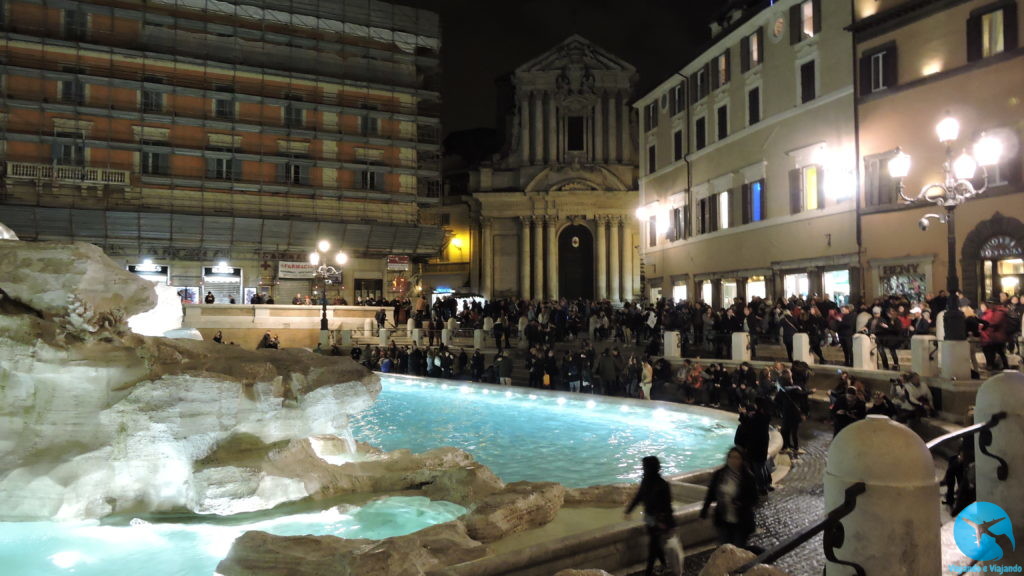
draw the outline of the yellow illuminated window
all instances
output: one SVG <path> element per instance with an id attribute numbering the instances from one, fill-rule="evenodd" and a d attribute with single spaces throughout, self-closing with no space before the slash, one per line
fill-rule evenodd
<path id="1" fill-rule="evenodd" d="M 1005 47 L 1004 42 L 1004 15 L 1003 10 L 996 10 L 982 15 L 981 20 L 982 44 L 982 56 L 987 57 L 995 55 L 1003 52 Z"/>
<path id="2" fill-rule="evenodd" d="M 803 182 L 804 204 L 805 210 L 814 210 L 818 208 L 818 171 L 816 166 L 808 166 L 803 171 Z"/>

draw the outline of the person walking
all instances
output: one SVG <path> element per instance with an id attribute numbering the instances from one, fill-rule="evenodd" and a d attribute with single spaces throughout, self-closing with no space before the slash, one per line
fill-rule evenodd
<path id="1" fill-rule="evenodd" d="M 702 519 L 707 518 L 711 503 L 717 503 L 713 519 L 713 523 L 718 534 L 720 544 L 730 544 L 742 548 L 746 546 L 747 540 L 755 529 L 754 509 L 758 500 L 758 492 L 754 476 L 745 462 L 743 450 L 734 446 L 727 454 L 726 465 L 715 471 L 711 479 L 700 515 Z"/>
<path id="2" fill-rule="evenodd" d="M 644 521 L 648 536 L 648 557 L 644 576 L 653 576 L 655 563 L 659 560 L 663 567 L 668 568 L 665 552 L 665 542 L 671 537 L 676 526 L 672 506 L 671 488 L 667 481 L 660 475 L 661 465 L 657 456 L 647 456 L 642 459 L 643 476 L 638 491 L 625 510 L 625 516 L 629 516 L 637 505 L 642 503 L 644 508 Z"/>
<path id="3" fill-rule="evenodd" d="M 744 450 L 745 458 L 755 478 L 758 491 L 762 496 L 773 490 L 771 474 L 768 469 L 768 453 L 770 433 L 771 414 L 772 410 L 771 403 L 766 397 L 760 397 L 754 404 L 746 408 L 740 406 L 739 411 L 739 419 L 740 423 L 734 438 L 734 443 Z"/>

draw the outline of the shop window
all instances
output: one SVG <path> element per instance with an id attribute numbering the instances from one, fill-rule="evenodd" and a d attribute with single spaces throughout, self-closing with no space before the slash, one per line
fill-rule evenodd
<path id="1" fill-rule="evenodd" d="M 712 302 L 713 294 L 713 285 L 710 280 L 706 280 L 701 283 L 701 298 L 703 302 L 709 304 Z"/>
<path id="2" fill-rule="evenodd" d="M 742 38 L 740 47 L 741 61 L 741 71 L 745 72 L 760 65 L 763 57 L 763 31 L 759 27 L 755 32 Z"/>
<path id="3" fill-rule="evenodd" d="M 678 284 L 673 286 L 672 291 L 672 297 L 674 302 L 682 302 L 688 300 L 688 287 L 685 283 L 683 284 Z"/>
<path id="4" fill-rule="evenodd" d="M 747 279 L 745 290 L 746 297 L 748 301 L 755 296 L 757 296 L 763 299 L 767 298 L 766 283 L 764 276 L 754 276 Z"/>
<path id="5" fill-rule="evenodd" d="M 823 168 L 819 165 L 809 165 L 789 171 L 790 185 L 790 206 L 792 214 L 824 208 Z"/>
<path id="6" fill-rule="evenodd" d="M 784 283 L 785 297 L 797 296 L 801 298 L 806 298 L 809 293 L 809 279 L 808 274 L 804 273 L 798 274 L 790 274 L 784 276 Z"/>
<path id="7" fill-rule="evenodd" d="M 1010 50 L 1016 49 L 1018 45 L 1018 28 L 1017 3 L 1012 0 L 1004 0 L 999 2 L 974 10 L 967 21 L 967 42 L 968 60 L 972 61 L 997 55 Z"/>

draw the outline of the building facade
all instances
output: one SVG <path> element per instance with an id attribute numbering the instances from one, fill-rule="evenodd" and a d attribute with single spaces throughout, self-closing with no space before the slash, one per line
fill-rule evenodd
<path id="1" fill-rule="evenodd" d="M 988 170 L 988 190 L 956 209 L 957 252 L 961 287 L 974 304 L 1001 291 L 1019 295 L 1024 289 L 1024 191 L 1021 140 L 1024 130 L 1024 54 L 1018 40 L 1024 17 L 1017 1 L 978 0 L 947 2 L 927 2 L 855 0 L 855 34 L 858 67 L 858 108 L 861 183 L 862 244 L 866 271 L 865 288 L 869 296 L 896 294 L 916 298 L 947 287 L 946 225 L 934 224 L 925 231 L 918 230 L 918 222 L 926 213 L 943 211 L 927 201 L 908 205 L 899 197 L 898 183 L 888 174 L 887 163 L 900 149 L 912 157 L 910 173 L 904 180 L 906 194 L 915 196 L 926 183 L 943 182 L 942 165 L 947 157 L 933 127 L 947 114 L 959 119 L 961 130 L 953 151 L 957 156 L 983 132 L 998 137 L 1003 144 L 1002 162 Z M 981 185 L 980 173 L 974 184 Z"/>
<path id="2" fill-rule="evenodd" d="M 636 201 L 635 129 L 629 104 L 637 76 L 634 67 L 576 34 L 549 51 L 517 68 L 512 77 L 516 107 L 510 137 L 502 154 L 468 174 L 468 189 L 473 196 L 470 211 L 474 226 L 470 241 L 474 247 L 470 284 L 488 298 L 512 296 L 537 299 L 585 297 L 620 301 L 632 299 L 639 289 L 639 260 L 637 256 L 637 226 L 632 216 Z"/>
<path id="3" fill-rule="evenodd" d="M 311 292 L 312 267 L 303 264 L 319 238 L 350 254 L 343 281 L 327 295 L 352 301 L 358 296 L 391 297 L 405 270 L 388 270 L 387 257 L 433 254 L 444 240 L 441 228 L 419 225 L 419 208 L 437 203 L 440 192 L 439 60 L 440 30 L 437 14 L 375 1 L 148 1 L 8 0 L 0 3 L 0 157 L 3 169 L 0 218 L 26 240 L 82 240 L 100 245 L 110 256 L 181 288 L 215 292 L 220 303 L 261 290 L 281 297 Z"/>
<path id="4" fill-rule="evenodd" d="M 856 230 L 856 165 L 852 47 L 849 3 L 842 0 L 786 0 L 775 2 L 737 2 L 713 25 L 711 45 L 681 70 L 633 104 L 641 117 L 639 153 L 641 172 L 638 216 L 647 297 L 701 300 L 716 306 L 729 305 L 734 298 L 828 295 L 839 302 L 849 299 L 861 281 Z"/>

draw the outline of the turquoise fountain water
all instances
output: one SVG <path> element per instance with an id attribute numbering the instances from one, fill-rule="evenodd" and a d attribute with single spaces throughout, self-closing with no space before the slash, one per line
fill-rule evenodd
<path id="1" fill-rule="evenodd" d="M 350 421 L 354 438 L 388 450 L 406 448 L 418 453 L 444 445 L 466 449 L 506 482 L 519 480 L 554 481 L 573 487 L 637 481 L 642 456 L 659 454 L 668 475 L 719 465 L 732 440 L 736 425 L 711 411 L 616 400 L 577 394 L 536 393 L 522 388 L 509 389 L 432 380 L 383 376 L 383 391 L 373 408 Z M 415 497 L 382 498 L 359 508 L 273 517 L 257 521 L 206 523 L 148 523 L 134 520 L 131 525 L 111 526 L 94 523 L 0 523 L 0 563 L 4 575 L 19 576 L 141 574 L 152 576 L 210 576 L 235 539 L 246 530 L 261 530 L 281 535 L 330 534 L 343 537 L 379 539 L 408 533 L 457 518 L 466 511 L 458 505 Z"/>

